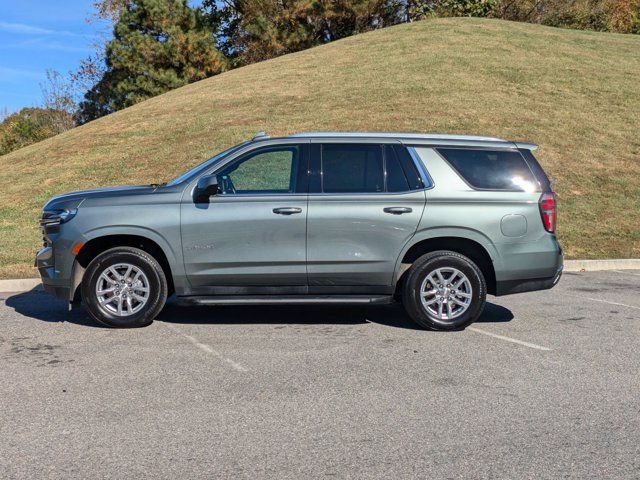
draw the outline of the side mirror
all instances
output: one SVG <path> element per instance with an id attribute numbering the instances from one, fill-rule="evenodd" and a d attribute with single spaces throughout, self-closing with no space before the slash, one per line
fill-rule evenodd
<path id="1" fill-rule="evenodd" d="M 217 195 L 220 191 L 216 174 L 212 174 L 201 177 L 198 181 L 196 189 L 194 193 L 195 198 L 196 202 L 204 202 L 208 201 L 209 197 Z"/>

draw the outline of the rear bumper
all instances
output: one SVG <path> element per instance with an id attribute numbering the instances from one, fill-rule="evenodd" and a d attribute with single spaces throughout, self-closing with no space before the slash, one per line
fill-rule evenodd
<path id="1" fill-rule="evenodd" d="M 518 293 L 550 289 L 554 287 L 559 281 L 561 277 L 563 269 L 563 258 L 561 253 L 559 256 L 559 263 L 555 274 L 551 277 L 531 279 L 496 281 L 496 296 L 500 296 Z"/>

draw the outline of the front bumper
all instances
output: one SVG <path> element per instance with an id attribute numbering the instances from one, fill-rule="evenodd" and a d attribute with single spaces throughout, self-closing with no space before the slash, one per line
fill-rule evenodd
<path id="1" fill-rule="evenodd" d="M 36 254 L 35 263 L 40 275 L 45 292 L 55 295 L 58 298 L 69 301 L 71 288 L 69 278 L 61 278 L 55 267 L 55 262 L 52 246 L 46 246 Z"/>

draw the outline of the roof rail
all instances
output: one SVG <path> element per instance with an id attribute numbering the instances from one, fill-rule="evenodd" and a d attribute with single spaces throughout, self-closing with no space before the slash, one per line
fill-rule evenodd
<path id="1" fill-rule="evenodd" d="M 255 141 L 262 140 L 270 138 L 269 135 L 267 135 L 265 131 L 261 131 L 257 132 L 251 140 L 251 141 Z"/>
<path id="2" fill-rule="evenodd" d="M 288 136 L 290 137 L 299 138 L 320 137 L 329 137 L 358 138 L 367 137 L 409 139 L 427 140 L 472 141 L 481 142 L 479 141 L 490 142 L 508 142 L 500 138 L 480 136 L 462 135 L 438 134 L 400 133 L 402 132 L 304 132 Z"/>

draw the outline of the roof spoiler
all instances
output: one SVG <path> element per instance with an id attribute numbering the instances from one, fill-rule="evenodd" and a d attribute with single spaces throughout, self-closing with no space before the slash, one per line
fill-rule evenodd
<path id="1" fill-rule="evenodd" d="M 518 149 L 523 149 L 532 151 L 537 150 L 538 146 L 537 144 L 521 142 L 514 142 L 514 143 Z"/>

